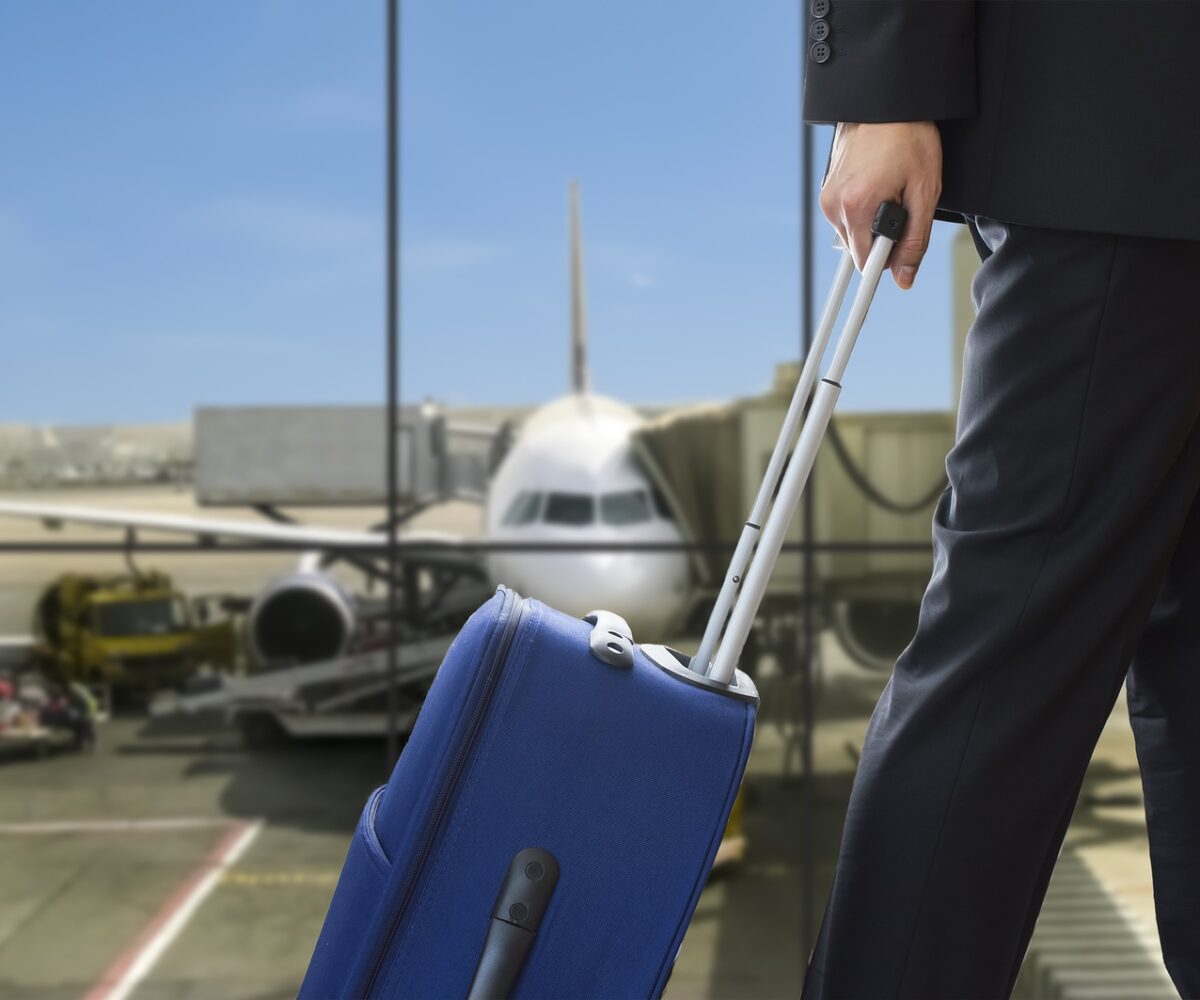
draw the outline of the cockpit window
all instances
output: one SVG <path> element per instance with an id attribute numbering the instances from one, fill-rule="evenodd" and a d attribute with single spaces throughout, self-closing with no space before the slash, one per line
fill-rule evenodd
<path id="1" fill-rule="evenodd" d="M 619 526 L 648 521 L 651 517 L 650 503 L 644 490 L 629 490 L 603 494 L 600 498 L 600 518 L 603 523 Z"/>
<path id="2" fill-rule="evenodd" d="M 669 521 L 674 521 L 674 516 L 660 491 L 656 487 L 652 491 L 652 495 L 654 507 L 659 517 Z"/>
<path id="3" fill-rule="evenodd" d="M 542 519 L 547 523 L 577 526 L 590 525 L 595 519 L 595 501 L 593 495 L 577 493 L 549 493 Z"/>
<path id="4" fill-rule="evenodd" d="M 503 519 L 504 525 L 522 525 L 531 523 L 536 520 L 541 502 L 542 494 L 531 491 L 522 491 L 514 499 Z"/>

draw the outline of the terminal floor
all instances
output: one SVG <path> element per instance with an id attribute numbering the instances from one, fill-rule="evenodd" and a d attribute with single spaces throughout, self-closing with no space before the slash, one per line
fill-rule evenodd
<path id="1" fill-rule="evenodd" d="M 248 753 L 216 720 L 151 721 L 123 717 L 106 726 L 96 755 L 0 760 L 0 996 L 11 998 L 101 997 L 96 986 L 119 973 L 130 983 L 130 960 L 142 958 L 131 996 L 145 998 L 262 998 L 294 996 L 326 908 L 355 820 L 369 791 L 386 776 L 379 743 L 311 744 L 269 754 Z M 768 678 L 762 678 L 765 712 L 747 780 L 747 853 L 743 864 L 714 878 L 703 896 L 668 989 L 668 999 L 797 997 L 807 951 L 803 936 L 804 899 L 818 919 L 829 886 L 857 750 L 884 676 L 859 670 L 825 635 L 823 680 L 814 706 L 817 717 L 810 842 L 804 838 L 805 787 L 796 775 L 797 761 L 772 719 L 785 702 Z M 1137 768 L 1122 698 L 1098 745 L 1017 993 L 1024 997 L 1109 996 L 1137 1000 L 1163 995 Z M 253 592 L 266 578 L 295 564 L 295 554 L 212 553 L 147 554 L 139 563 L 169 572 L 187 592 Z M 120 555 L 26 552 L 0 556 L 0 634 L 25 632 L 39 587 L 58 571 L 120 571 Z M 187 494 L 171 487 L 81 492 L 54 500 L 176 513 L 200 513 Z M 241 831 L 247 835 L 245 849 L 191 911 L 180 905 L 182 893 L 210 868 L 214 851 Z M 1060 929 L 1080 907 L 1102 913 L 1106 954 L 1086 956 Z M 114 533 L 81 528 L 47 536 L 36 523 L 12 522 L 3 527 L 5 540 L 114 539 Z M 478 510 L 457 504 L 426 526 L 477 532 Z M 357 527 L 371 523 L 371 510 L 306 511 L 311 521 Z M 178 932 L 151 962 L 147 942 L 161 937 L 169 914 Z M 813 884 L 805 885 L 805 847 L 811 847 Z M 253 517 L 235 509 L 220 516 Z"/>
<path id="2" fill-rule="evenodd" d="M 75 997 L 88 995 L 146 942 L 144 938 L 231 830 L 261 823 L 244 853 L 221 876 L 131 991 L 136 998 L 293 997 L 322 919 L 356 817 L 369 790 L 384 777 L 383 746 L 372 742 L 316 743 L 268 753 L 250 753 L 216 720 L 150 720 L 120 717 L 106 726 L 96 755 L 0 760 L 0 995 L 7 997 Z M 746 831 L 750 845 L 743 863 L 711 880 L 676 966 L 667 997 L 795 997 L 807 955 L 803 941 L 803 783 L 784 769 L 786 743 L 769 719 L 761 730 L 747 783 Z M 1154 973 L 1153 912 L 1136 770 L 1121 702 L 1101 742 L 1069 836 L 1073 885 L 1085 876 L 1112 905 L 1117 931 L 1142 953 Z M 881 679 L 838 661 L 835 648 L 827 641 L 829 670 L 821 689 L 812 798 L 813 912 L 819 917 L 828 886 L 857 749 Z"/>

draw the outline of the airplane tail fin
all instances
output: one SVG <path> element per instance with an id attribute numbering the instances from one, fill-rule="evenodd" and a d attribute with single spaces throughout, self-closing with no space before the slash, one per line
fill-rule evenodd
<path id="1" fill-rule="evenodd" d="M 587 334 L 586 309 L 581 237 L 579 215 L 579 194 L 577 182 L 573 180 L 570 185 L 570 256 L 571 278 L 571 380 L 572 390 L 577 393 L 586 393 L 590 391 L 590 374 L 587 361 Z"/>

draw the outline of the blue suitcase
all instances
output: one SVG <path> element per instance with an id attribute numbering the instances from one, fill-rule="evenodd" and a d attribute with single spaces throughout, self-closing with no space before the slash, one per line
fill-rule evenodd
<path id="1" fill-rule="evenodd" d="M 600 611 L 578 620 L 503 586 L 468 620 L 450 647 L 391 779 L 366 803 L 300 993 L 301 998 L 647 998 L 661 995 L 718 848 L 751 749 L 758 698 L 752 682 L 735 665 L 832 411 L 840 377 L 895 237 L 903 228 L 903 209 L 884 205 L 875 226 L 877 238 L 829 370 L 817 389 L 790 463 L 786 461 L 852 271 L 848 253 L 843 258 L 771 462 L 694 660 L 664 645 L 637 645 L 620 617 Z M 778 496 L 759 534 L 777 482 Z"/>
<path id="2" fill-rule="evenodd" d="M 301 997 L 467 997 L 492 924 L 494 904 L 515 857 L 527 848 L 547 852 L 557 862 L 558 878 L 524 964 L 517 995 L 525 997 L 643 997 L 660 994 L 713 860 L 743 772 L 754 729 L 756 698 L 749 680 L 739 676 L 736 698 L 687 682 L 682 664 L 661 663 L 630 642 L 618 620 L 599 618 L 605 627 L 574 619 L 503 587 L 467 621 L 448 652 L 391 780 L 367 802 L 301 993 Z M 591 635 L 622 649 L 622 663 L 603 660 L 591 651 Z"/>

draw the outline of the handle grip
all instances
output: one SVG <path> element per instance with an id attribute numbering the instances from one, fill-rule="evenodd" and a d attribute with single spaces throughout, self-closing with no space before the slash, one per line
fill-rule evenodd
<path id="1" fill-rule="evenodd" d="M 871 229 L 876 236 L 882 236 L 894 242 L 900 238 L 907 224 L 908 218 L 907 210 L 900 204 L 892 202 L 882 202 L 873 221 Z"/>
<path id="2" fill-rule="evenodd" d="M 534 941 L 542 919 L 557 883 L 559 872 L 557 861 L 549 852 L 538 848 L 524 848 L 514 856 L 496 898 L 483 949 L 466 1000 L 506 1000 L 510 995 Z"/>

